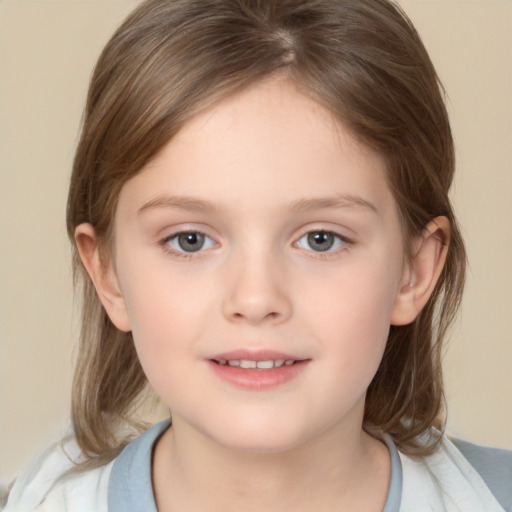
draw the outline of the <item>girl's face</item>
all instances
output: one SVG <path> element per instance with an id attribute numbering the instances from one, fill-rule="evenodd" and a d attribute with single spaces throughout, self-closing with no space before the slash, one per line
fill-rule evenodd
<path id="1" fill-rule="evenodd" d="M 261 451 L 282 451 L 331 433 L 361 432 L 366 389 L 378 369 L 401 292 L 408 278 L 398 212 L 386 181 L 382 158 L 358 143 L 327 111 L 282 79 L 272 79 L 228 98 L 187 124 L 158 157 L 122 188 L 115 220 L 115 268 L 125 320 L 116 323 L 132 331 L 140 360 L 152 386 L 170 408 L 176 429 L 182 428 L 228 447 Z"/>

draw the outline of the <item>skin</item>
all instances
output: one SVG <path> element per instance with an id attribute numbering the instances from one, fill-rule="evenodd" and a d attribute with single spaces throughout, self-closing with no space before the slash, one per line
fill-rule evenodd
<path id="1" fill-rule="evenodd" d="M 173 425 L 156 444 L 152 477 L 159 511 L 194 510 L 381 510 L 386 498 L 390 472 L 389 455 L 385 446 L 362 431 L 365 394 L 382 358 L 390 325 L 411 323 L 426 302 L 444 264 L 449 228 L 446 218 L 437 218 L 413 244 L 412 266 L 405 262 L 403 239 L 396 205 L 385 179 L 386 168 L 380 156 L 358 143 L 344 126 L 333 119 L 330 113 L 281 78 L 272 78 L 224 100 L 189 122 L 153 161 L 122 188 L 116 213 L 114 258 L 108 269 L 101 265 L 94 229 L 86 223 L 77 227 L 76 238 L 83 261 L 113 322 L 119 329 L 132 331 L 140 361 L 152 386 L 172 411 Z M 302 372 L 284 384 L 263 390 L 246 390 L 225 382 L 212 371 L 209 361 L 214 355 L 235 349 L 281 351 L 308 360 Z M 181 248 L 176 234 L 185 231 L 206 234 L 203 249 L 187 253 Z M 320 252 L 308 242 L 308 233 L 332 233 L 333 248 Z"/>

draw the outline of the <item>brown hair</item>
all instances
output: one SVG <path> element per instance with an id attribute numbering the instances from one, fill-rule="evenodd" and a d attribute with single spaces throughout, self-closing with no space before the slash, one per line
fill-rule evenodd
<path id="1" fill-rule="evenodd" d="M 442 431 L 443 391 L 441 371 L 441 344 L 460 302 L 465 272 L 465 251 L 448 196 L 454 172 L 454 153 L 452 137 L 439 80 L 419 36 L 405 14 L 388 0 L 152 0 L 142 3 L 121 26 L 104 49 L 91 80 L 81 136 L 74 163 L 68 200 L 67 225 L 72 242 L 77 224 L 91 222 L 107 258 L 117 200 L 123 184 L 141 170 L 191 118 L 221 98 L 273 74 L 283 74 L 302 91 L 332 111 L 358 139 L 377 150 L 387 161 L 388 181 L 401 213 L 405 241 L 411 241 L 435 216 L 445 215 L 451 223 L 451 236 L 446 264 L 433 295 L 417 319 L 408 326 L 392 327 L 383 360 L 367 392 L 365 428 L 390 433 L 401 449 L 409 453 L 428 453 L 436 443 L 436 436 L 419 443 L 419 438 L 434 426 Z M 92 464 L 101 464 L 113 458 L 140 428 L 133 420 L 133 409 L 147 382 L 136 355 L 131 334 L 116 330 L 103 308 L 74 248 L 75 277 L 82 283 L 83 303 L 82 329 L 73 387 L 72 416 L 76 440 Z"/>

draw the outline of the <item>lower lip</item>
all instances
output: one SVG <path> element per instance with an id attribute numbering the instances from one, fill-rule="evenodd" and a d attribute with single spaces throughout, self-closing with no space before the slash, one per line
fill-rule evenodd
<path id="1" fill-rule="evenodd" d="M 208 361 L 210 366 L 217 376 L 230 384 L 240 388 L 251 390 L 267 390 L 281 385 L 297 377 L 306 367 L 309 360 L 303 360 L 295 363 L 289 366 L 284 365 L 278 368 L 266 369 L 243 369 L 226 365 L 221 365 L 213 361 Z"/>

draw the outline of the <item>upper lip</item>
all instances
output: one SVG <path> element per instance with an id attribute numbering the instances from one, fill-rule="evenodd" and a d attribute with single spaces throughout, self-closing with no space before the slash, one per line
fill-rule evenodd
<path id="1" fill-rule="evenodd" d="M 221 353 L 215 355 L 208 359 L 216 361 L 223 360 L 229 361 L 234 360 L 264 361 L 277 360 L 292 360 L 297 361 L 306 359 L 306 358 L 291 354 L 273 350 L 257 350 L 240 349 Z"/>

